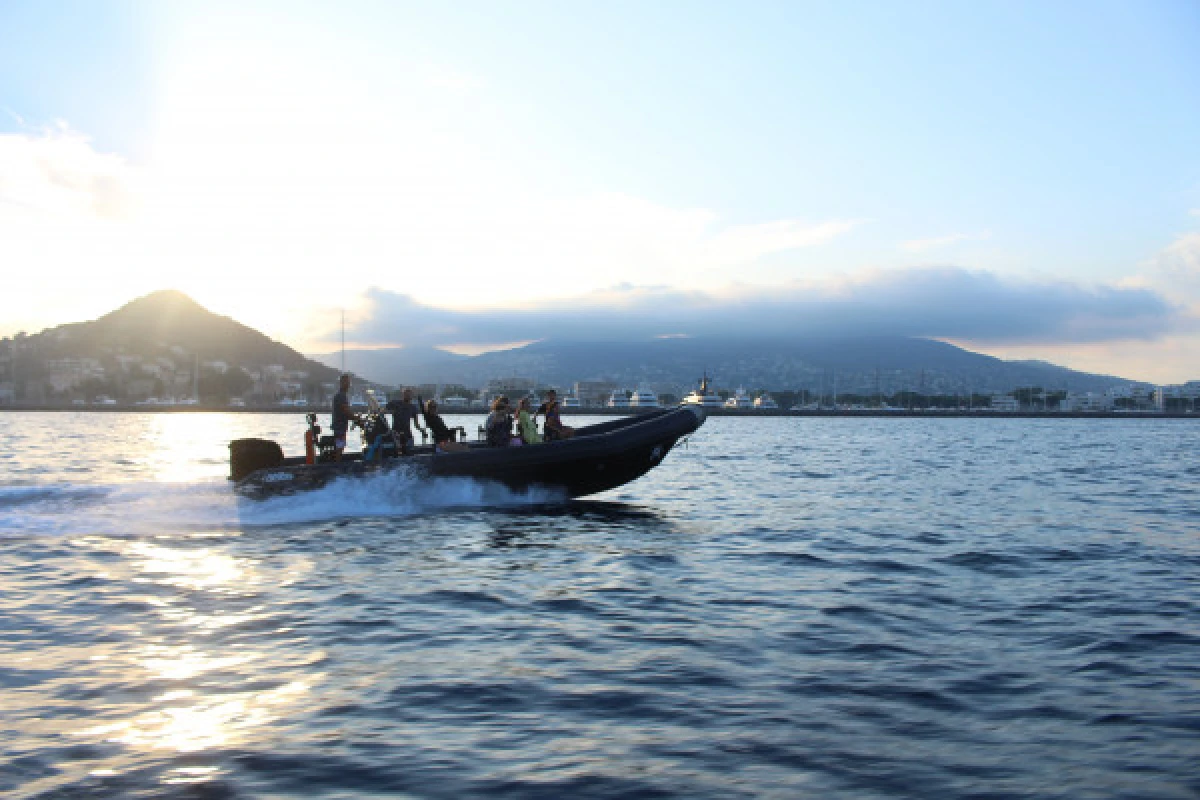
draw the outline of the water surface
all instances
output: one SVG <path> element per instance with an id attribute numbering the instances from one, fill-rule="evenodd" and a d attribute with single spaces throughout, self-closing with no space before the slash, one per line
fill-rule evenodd
<path id="1" fill-rule="evenodd" d="M 715 418 L 639 482 L 590 500 L 562 505 L 459 479 L 415 484 L 367 480 L 259 503 L 234 499 L 225 480 L 228 439 L 260 434 L 300 450 L 303 417 L 237 414 L 9 414 L 9 445 L 0 456 L 0 790 L 12 797 L 800 797 L 1195 797 L 1200 791 L 1200 460 L 1194 421 L 775 418 Z"/>

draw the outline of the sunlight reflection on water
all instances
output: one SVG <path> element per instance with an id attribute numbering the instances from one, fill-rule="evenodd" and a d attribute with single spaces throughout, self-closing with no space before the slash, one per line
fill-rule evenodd
<path id="1" fill-rule="evenodd" d="M 238 505 L 223 480 L 226 439 L 246 434 L 289 439 L 298 419 L 229 414 L 218 433 L 201 414 L 170 422 L 86 414 L 78 423 L 95 446 L 86 458 L 51 435 L 66 418 L 28 415 L 19 435 L 49 443 L 0 484 L 0 792 L 6 796 L 209 797 L 385 794 L 434 797 L 621 796 L 1036 796 L 1186 796 L 1194 770 L 1198 599 L 1193 578 L 1200 558 L 1194 427 L 1152 421 L 1112 427 L 1083 421 L 715 419 L 644 479 L 597 499 L 556 506 L 491 505 L 478 485 L 364 484 L 264 504 Z M 101 430 L 123 430 L 132 438 L 94 437 Z"/>
<path id="2" fill-rule="evenodd" d="M 215 650 L 205 642 L 214 631 L 270 621 L 270 609 L 260 604 L 227 608 L 224 603 L 254 594 L 268 580 L 277 587 L 299 579 L 312 567 L 306 558 L 291 558 L 284 573 L 267 575 L 251 560 L 233 555 L 220 547 L 171 544 L 172 539 L 153 540 L 110 540 L 106 543 L 121 553 L 120 568 L 127 575 L 107 576 L 130 588 L 141 586 L 162 592 L 124 598 L 130 602 L 142 602 L 168 626 L 145 626 L 130 647 L 115 648 L 91 658 L 124 694 L 132 685 L 166 689 L 142 702 L 110 703 L 100 715 L 109 719 L 69 733 L 80 739 L 122 744 L 136 751 L 169 750 L 188 754 L 255 741 L 256 731 L 276 724 L 304 706 L 312 685 L 324 676 L 310 667 L 325 657 L 321 650 L 308 650 L 301 639 L 291 637 L 289 650 L 254 646 L 252 639 Z M 220 774 L 216 766 L 176 767 L 162 780 L 166 785 L 207 782 Z M 259 687 L 252 690 L 233 690 L 223 676 L 238 675 L 232 685 Z M 101 537 L 90 537 L 76 541 L 94 548 Z M 293 677 L 296 670 L 305 670 L 302 678 Z M 116 772 L 92 772 L 97 776 L 110 775 Z"/>

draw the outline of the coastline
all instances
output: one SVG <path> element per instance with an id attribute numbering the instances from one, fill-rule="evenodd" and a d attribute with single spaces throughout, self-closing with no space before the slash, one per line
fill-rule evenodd
<path id="1" fill-rule="evenodd" d="M 710 416 L 761 418 L 788 417 L 853 417 L 910 419 L 917 418 L 1058 419 L 1187 419 L 1200 420 L 1200 413 L 1145 411 L 998 411 L 987 409 L 965 410 L 915 410 L 853 409 L 769 410 L 712 408 L 705 411 Z M 191 406 L 150 406 L 129 404 L 108 406 L 14 405 L 0 406 L 0 412 L 75 413 L 144 413 L 151 414 L 176 413 L 288 414 L 302 415 L 308 413 L 329 414 L 328 407 L 234 407 L 197 405 Z M 624 416 L 650 412 L 657 409 L 636 410 L 632 409 L 586 408 L 561 411 L 563 417 L 598 416 Z M 487 412 L 482 409 L 442 409 L 444 416 L 485 416 Z"/>

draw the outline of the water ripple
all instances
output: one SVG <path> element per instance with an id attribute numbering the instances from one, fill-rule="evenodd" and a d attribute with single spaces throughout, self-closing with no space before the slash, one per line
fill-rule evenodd
<path id="1" fill-rule="evenodd" d="M 81 415 L 71 433 L 115 450 L 103 472 L 71 446 L 32 452 L 0 489 L 0 792 L 7 797 L 767 797 L 1190 797 L 1200 791 L 1200 591 L 1200 527 L 1195 440 L 1175 423 L 1019 420 L 715 419 L 653 474 L 604 498 L 556 506 L 463 482 L 342 487 L 289 502 L 241 507 L 221 480 L 224 439 L 237 435 L 289 436 L 279 417 L 211 416 L 204 436 L 161 414 L 150 423 L 136 415 Z M 33 441 L 55 441 L 40 416 L 14 427 Z"/>

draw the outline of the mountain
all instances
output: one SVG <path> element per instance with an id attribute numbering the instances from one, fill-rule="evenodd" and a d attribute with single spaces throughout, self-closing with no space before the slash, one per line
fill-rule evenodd
<path id="1" fill-rule="evenodd" d="M 28 344 L 34 346 L 43 358 L 99 358 L 120 351 L 128 354 L 149 357 L 171 354 L 171 348 L 178 348 L 202 361 L 223 361 L 229 364 L 253 368 L 278 365 L 287 370 L 302 370 L 321 380 L 336 380 L 336 370 L 307 358 L 292 348 L 230 318 L 209 311 L 182 292 L 163 289 L 135 300 L 93 321 L 65 324 L 27 338 Z"/>
<path id="2" fill-rule="evenodd" d="M 891 393 L 908 390 L 924 393 L 1009 392 L 1020 387 L 1099 392 L 1129 382 L 1117 377 L 1079 372 L 1039 361 L 1005 361 L 930 339 L 891 337 L 806 337 L 802 339 L 769 339 L 734 334 L 724 337 L 670 338 L 620 342 L 546 340 L 513 349 L 465 357 L 429 347 L 346 351 L 346 368 L 365 378 L 387 384 L 450 383 L 478 387 L 492 379 L 516 376 L 532 378 L 544 385 L 571 386 L 575 381 L 602 380 L 629 387 L 646 384 L 657 391 L 683 395 L 706 371 L 720 387 L 780 390 L 837 390 L 841 393 Z M 96 320 L 62 325 L 37 334 L 0 340 L 0 402 L 75 402 L 108 395 L 128 402 L 149 397 L 198 397 L 206 403 L 221 403 L 238 397 L 251 406 L 300 398 L 321 403 L 337 376 L 342 354 L 332 353 L 310 358 L 230 318 L 210 312 L 179 291 L 159 291 L 136 300 Z"/>
<path id="3" fill-rule="evenodd" d="M 830 387 L 836 378 L 839 389 L 870 391 L 1005 392 L 1028 386 L 1077 391 L 1101 391 L 1129 381 L 1113 376 L 1081 372 L 1043 362 L 1006 361 L 934 340 L 916 338 L 876 337 L 811 337 L 800 340 L 758 339 L 748 337 L 655 339 L 641 342 L 593 342 L 546 340 L 519 348 L 466 357 L 435 350 L 391 349 L 347 352 L 346 365 L 372 379 L 395 384 L 441 382 L 479 386 L 492 378 L 517 375 L 534 378 L 541 383 L 566 386 L 578 380 L 607 380 L 630 387 L 641 384 L 681 390 L 692 387 L 705 370 L 723 387 L 743 386 L 773 390 Z M 328 364 L 336 364 L 337 354 L 317 357 Z"/>
<path id="4" fill-rule="evenodd" d="M 228 317 L 212 313 L 179 291 L 158 291 L 135 300 L 95 320 L 61 325 L 32 335 L 0 340 L 0 402 L 47 403 L 90 402 L 101 396 L 131 402 L 154 398 L 197 398 L 208 403 L 223 403 L 238 397 L 251 404 L 267 404 L 301 397 L 322 398 L 325 384 L 336 381 L 338 372 Z"/>

